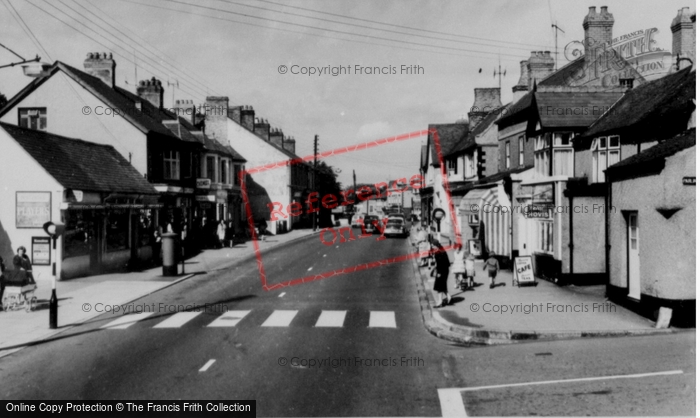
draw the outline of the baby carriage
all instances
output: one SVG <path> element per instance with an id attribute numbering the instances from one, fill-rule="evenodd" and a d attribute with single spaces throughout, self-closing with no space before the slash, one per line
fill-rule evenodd
<path id="1" fill-rule="evenodd" d="M 7 311 L 18 310 L 23 308 L 28 312 L 35 310 L 37 305 L 37 298 L 33 295 L 37 287 L 31 273 L 22 270 L 5 271 L 5 288 L 2 300 L 3 309 Z"/>

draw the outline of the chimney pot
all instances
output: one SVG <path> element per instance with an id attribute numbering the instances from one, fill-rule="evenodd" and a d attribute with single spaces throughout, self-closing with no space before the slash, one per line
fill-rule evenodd
<path id="1" fill-rule="evenodd" d="M 112 57 L 107 55 L 106 53 L 101 54 L 97 52 L 92 53 L 87 53 L 87 56 L 84 62 L 84 68 L 85 72 L 100 79 L 111 88 L 114 88 L 115 84 L 115 72 L 116 64 Z"/>

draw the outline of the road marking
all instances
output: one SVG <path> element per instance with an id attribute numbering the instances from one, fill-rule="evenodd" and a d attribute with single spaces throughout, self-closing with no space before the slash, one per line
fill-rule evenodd
<path id="1" fill-rule="evenodd" d="M 323 257 L 326 257 L 328 255 L 324 254 Z"/>
<path id="2" fill-rule="evenodd" d="M 266 327 L 288 327 L 291 322 L 298 312 L 297 310 L 275 310 L 267 319 L 261 326 Z"/>
<path id="3" fill-rule="evenodd" d="M 324 309 L 319 317 L 314 327 L 343 327 L 344 321 L 347 311 L 325 311 Z"/>
<path id="4" fill-rule="evenodd" d="M 250 313 L 250 310 L 246 311 L 229 311 L 221 315 L 216 319 L 207 326 L 209 327 L 233 327 L 237 325 L 246 315 Z"/>
<path id="5" fill-rule="evenodd" d="M 210 359 L 203 367 L 199 369 L 199 372 L 204 372 L 208 370 L 213 364 L 216 360 L 214 359 Z"/>
<path id="6" fill-rule="evenodd" d="M 311 271 L 313 268 L 314 267 L 310 267 L 307 271 Z"/>
<path id="7" fill-rule="evenodd" d="M 102 326 L 101 328 L 115 329 L 125 329 L 129 327 L 137 322 L 146 318 L 154 314 L 152 312 L 144 313 L 125 315 L 107 324 Z"/>
<path id="8" fill-rule="evenodd" d="M 286 293 L 287 292 L 283 292 L 277 297 L 283 297 Z"/>
<path id="9" fill-rule="evenodd" d="M 461 393 L 465 392 L 494 389 L 538 385 L 598 381 L 602 380 L 640 378 L 649 377 L 684 374 L 682 370 L 667 371 L 624 375 L 619 375 L 592 377 L 568 379 L 528 382 L 496 385 L 473 387 L 438 389 L 438 393 L 443 417 L 468 417 Z"/>
<path id="10" fill-rule="evenodd" d="M 159 323 L 153 328 L 179 328 L 200 314 L 202 312 L 179 312 L 174 315 Z"/>
<path id="11" fill-rule="evenodd" d="M 393 311 L 370 311 L 370 316 L 369 327 L 386 328 L 396 328 L 395 315 Z"/>

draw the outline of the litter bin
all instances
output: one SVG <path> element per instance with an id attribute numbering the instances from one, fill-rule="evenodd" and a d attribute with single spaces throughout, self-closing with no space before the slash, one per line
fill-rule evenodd
<path id="1" fill-rule="evenodd" d="M 163 276 L 177 276 L 178 272 L 177 259 L 177 234 L 173 233 L 164 233 L 162 236 L 162 264 Z"/>

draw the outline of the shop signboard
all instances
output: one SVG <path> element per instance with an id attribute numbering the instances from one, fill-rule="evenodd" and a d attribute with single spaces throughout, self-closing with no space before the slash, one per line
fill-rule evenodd
<path id="1" fill-rule="evenodd" d="M 32 237 L 31 252 L 32 250 L 32 265 L 51 265 L 51 237 Z"/>
<path id="2" fill-rule="evenodd" d="M 51 192 L 22 192 L 18 191 L 16 194 L 16 228 L 42 228 L 45 223 L 51 221 Z"/>
<path id="3" fill-rule="evenodd" d="M 532 262 L 532 256 L 521 256 L 515 257 L 514 268 L 513 275 L 514 273 L 514 282 L 519 286 L 522 284 L 536 284 Z"/>
<path id="4" fill-rule="evenodd" d="M 196 179 L 196 188 L 201 189 L 209 189 L 211 186 L 211 180 L 207 178 L 200 178 Z"/>

